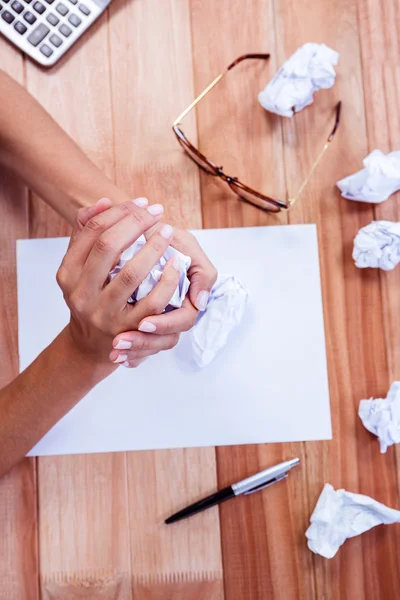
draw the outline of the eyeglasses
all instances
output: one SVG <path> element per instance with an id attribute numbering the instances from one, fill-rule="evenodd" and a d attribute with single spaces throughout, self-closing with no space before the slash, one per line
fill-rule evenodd
<path id="1" fill-rule="evenodd" d="M 231 70 L 242 61 L 250 59 L 261 59 L 266 60 L 271 56 L 268 54 L 248 54 L 241 56 L 229 65 L 226 70 L 215 78 L 208 86 L 182 113 L 173 123 L 173 129 L 178 141 L 188 155 L 202 170 L 211 175 L 219 177 L 224 181 L 227 182 L 230 187 L 241 199 L 269 212 L 277 212 L 290 209 L 301 194 L 309 181 L 315 170 L 331 143 L 339 125 L 341 109 L 341 102 L 339 101 L 335 109 L 335 120 L 333 128 L 328 137 L 323 147 L 312 166 L 306 178 L 294 196 L 286 201 L 278 200 L 258 192 L 240 182 L 237 177 L 232 177 L 223 172 L 223 168 L 218 166 L 213 162 L 202 154 L 186 137 L 181 128 L 181 121 L 212 88 Z"/>

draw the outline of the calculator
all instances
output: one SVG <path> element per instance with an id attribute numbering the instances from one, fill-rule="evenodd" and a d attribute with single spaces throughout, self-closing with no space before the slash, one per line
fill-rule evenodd
<path id="1" fill-rule="evenodd" d="M 0 0 L 0 32 L 20 49 L 38 63 L 46 67 L 54 65 L 84 32 L 100 15 L 112 0 Z"/>

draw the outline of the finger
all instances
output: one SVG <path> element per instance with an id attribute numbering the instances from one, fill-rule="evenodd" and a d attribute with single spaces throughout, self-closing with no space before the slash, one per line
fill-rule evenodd
<path id="1" fill-rule="evenodd" d="M 121 334 L 113 340 L 113 349 L 110 354 L 109 358 L 113 362 L 121 364 L 127 360 L 133 360 L 142 358 L 163 351 L 171 349 L 176 346 L 179 339 L 179 335 L 175 334 L 160 336 L 133 331 Z"/>
<path id="2" fill-rule="evenodd" d="M 106 210 L 112 206 L 112 201 L 107 198 L 102 198 L 94 204 L 88 207 L 84 207 L 78 210 L 74 227 L 73 228 L 69 244 L 69 248 L 71 246 L 78 234 L 83 228 L 89 219 Z"/>
<path id="3" fill-rule="evenodd" d="M 161 315 L 146 317 L 139 325 L 138 330 L 142 332 L 146 332 L 150 334 L 167 335 L 178 333 L 179 334 L 192 328 L 198 316 L 198 311 L 192 304 L 188 298 L 186 298 L 183 303 L 181 308 L 175 310 Z"/>
<path id="4" fill-rule="evenodd" d="M 103 295 L 103 300 L 109 308 L 116 310 L 126 308 L 127 312 L 135 310 L 137 312 L 136 308 L 139 303 L 133 308 L 127 304 L 128 299 L 144 280 L 163 255 L 173 237 L 173 228 L 169 225 L 163 225 L 160 230 L 156 233 L 146 242 L 142 248 L 121 270 L 104 289 Z M 130 330 L 135 327 L 129 326 Z"/>
<path id="5" fill-rule="evenodd" d="M 148 357 L 144 357 L 146 358 L 137 359 L 129 361 L 129 360 L 126 361 L 119 366 L 121 366 L 129 368 L 136 368 L 145 361 Z"/>
<path id="6" fill-rule="evenodd" d="M 197 240 L 190 232 L 178 229 L 175 233 L 174 239 L 171 245 L 180 252 L 187 255 L 191 258 L 191 265 L 188 271 L 188 277 L 190 281 L 189 297 L 193 305 L 200 311 L 205 311 L 211 290 L 217 279 L 217 271 L 201 247 Z"/>
<path id="7" fill-rule="evenodd" d="M 192 264 L 188 272 L 188 276 L 190 280 L 189 297 L 192 303 L 199 311 L 204 312 L 207 308 L 208 303 L 211 291 L 217 279 L 217 272 L 215 268 L 205 255 L 201 263 L 196 263 Z"/>
<path id="8" fill-rule="evenodd" d="M 162 314 L 170 302 L 179 284 L 180 272 L 180 262 L 178 257 L 174 257 L 166 263 L 160 280 L 151 292 L 147 296 L 136 303 L 134 307 L 134 315 L 132 314 L 132 308 L 128 305 L 128 320 L 133 316 L 136 324 L 143 320 L 146 316 Z"/>
<path id="9" fill-rule="evenodd" d="M 163 213 L 163 207 L 159 205 L 154 205 L 147 208 L 138 205 L 138 201 L 141 205 L 144 199 L 138 199 L 133 201 L 114 206 L 90 218 L 85 224 L 83 228 L 77 235 L 66 258 L 68 259 L 68 263 L 73 264 L 75 268 L 82 268 L 86 261 L 94 244 L 100 236 L 102 234 L 114 225 L 123 219 L 129 219 L 135 231 L 139 231 L 138 237 L 146 230 L 160 220 Z"/>
<path id="10" fill-rule="evenodd" d="M 150 239 L 150 237 L 160 229 L 161 225 L 161 223 L 157 223 L 144 233 L 146 240 Z"/>
<path id="11" fill-rule="evenodd" d="M 180 243 L 178 235 L 178 240 L 174 240 L 173 247 L 185 254 L 189 248 L 189 255 L 191 259 L 191 264 L 187 274 L 190 281 L 189 296 L 190 300 L 194 306 L 198 310 L 202 312 L 206 310 L 211 291 L 217 279 L 217 271 L 195 238 L 191 239 L 189 244 Z"/>
<path id="12" fill-rule="evenodd" d="M 117 264 L 122 252 L 130 246 L 143 235 L 147 222 L 154 219 L 154 215 L 148 212 L 139 223 L 136 217 L 130 215 L 117 222 L 99 235 L 92 248 L 82 270 L 82 280 L 89 286 L 99 290 L 103 287 L 108 278 L 111 269 Z M 156 210 L 161 214 L 156 205 Z M 154 206 L 148 208 L 153 210 Z"/>

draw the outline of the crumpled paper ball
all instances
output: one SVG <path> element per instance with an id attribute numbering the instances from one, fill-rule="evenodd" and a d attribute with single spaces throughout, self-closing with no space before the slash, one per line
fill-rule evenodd
<path id="1" fill-rule="evenodd" d="M 198 366 L 203 367 L 211 363 L 217 354 L 226 344 L 230 333 L 240 322 L 243 316 L 248 296 L 247 290 L 239 280 L 233 276 L 227 275 L 220 275 L 210 294 L 206 310 L 200 313 L 196 322 L 189 334 L 193 360 Z M 178 256 L 180 263 L 180 276 L 179 283 L 166 310 L 180 308 L 191 284 L 186 274 L 191 264 L 191 259 L 170 246 L 158 263 L 151 271 L 129 299 L 128 303 L 135 303 L 148 295 L 160 280 L 167 261 L 173 257 Z M 141 236 L 136 242 L 123 252 L 118 263 L 110 273 L 110 279 L 116 276 L 128 261 L 139 252 L 146 242 L 145 236 Z"/>
<path id="2" fill-rule="evenodd" d="M 353 258 L 357 267 L 362 268 L 380 268 L 386 271 L 392 270 L 400 261 L 400 223 L 387 221 L 373 221 L 368 225 L 360 229 L 354 240 Z"/>
<path id="3" fill-rule="evenodd" d="M 367 496 L 349 492 L 343 489 L 335 490 L 332 485 L 326 483 L 310 518 L 311 524 L 306 533 L 309 550 L 326 558 L 332 558 L 347 539 L 359 535 L 380 524 L 390 524 L 400 522 L 400 511 L 388 507 Z"/>
<path id="4" fill-rule="evenodd" d="M 180 276 L 179 283 L 167 308 L 180 308 L 189 288 L 190 284 L 187 273 L 191 263 L 191 259 L 170 246 L 169 246 L 159 261 L 132 295 L 128 301 L 130 303 L 135 303 L 148 295 L 160 280 L 167 261 L 174 257 L 178 257 L 180 264 Z M 111 280 L 118 274 L 128 261 L 132 259 L 141 249 L 145 245 L 146 241 L 145 237 L 141 236 L 138 240 L 123 252 L 118 263 L 112 270 L 109 275 Z"/>
<path id="5" fill-rule="evenodd" d="M 196 323 L 191 333 L 191 338 L 194 360 L 198 366 L 203 367 L 211 363 L 220 349 L 226 345 L 229 334 L 242 320 L 249 295 L 247 290 L 241 282 L 234 276 L 220 275 L 211 292 L 205 313 L 200 313 Z"/>
<path id="6" fill-rule="evenodd" d="M 389 391 L 386 399 L 377 399 L 361 400 L 359 407 L 359 415 L 362 422 L 366 429 L 377 436 L 379 440 L 381 453 L 385 453 L 388 447 L 396 443 L 400 443 L 400 382 L 394 382 Z"/>
<path id="7" fill-rule="evenodd" d="M 274 77 L 258 95 L 259 102 L 268 111 L 286 117 L 292 117 L 294 112 L 298 112 L 307 106 L 313 103 L 313 95 L 315 91 L 332 87 L 335 81 L 336 74 L 334 68 L 338 61 L 339 54 L 324 44 L 306 43 L 297 50 L 283 65 Z"/>
<path id="8" fill-rule="evenodd" d="M 337 182 L 337 185 L 341 192 L 343 197 L 351 200 L 374 203 L 380 203 L 386 200 L 394 193 L 400 189 L 400 151 L 394 151 L 385 155 L 381 150 L 373 150 L 363 161 L 364 169 Z"/>

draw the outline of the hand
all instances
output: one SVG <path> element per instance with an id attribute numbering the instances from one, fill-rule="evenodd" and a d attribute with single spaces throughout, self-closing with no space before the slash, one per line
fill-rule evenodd
<path id="1" fill-rule="evenodd" d="M 198 312 L 206 309 L 209 294 L 217 279 L 217 271 L 201 248 L 195 237 L 187 231 L 175 229 L 174 236 L 171 246 L 189 256 L 192 260 L 188 275 L 191 284 L 189 289 L 189 293 L 180 309 L 155 316 L 146 316 L 139 325 L 139 331 L 129 331 L 119 335 L 113 340 L 113 350 L 109 356 L 112 361 L 118 360 L 132 367 L 136 367 L 149 355 L 174 347 L 179 339 L 179 334 L 192 328 L 198 316 Z M 151 237 L 160 225 L 156 226 L 146 233 L 146 237 Z"/>
<path id="2" fill-rule="evenodd" d="M 164 224 L 155 231 L 141 250 L 123 268 L 109 283 L 109 273 L 124 250 L 161 219 L 164 210 L 158 205 L 147 207 L 147 202 L 142 199 L 114 206 L 109 199 L 102 199 L 92 206 L 79 211 L 68 250 L 57 273 L 57 281 L 63 292 L 65 300 L 71 311 L 71 318 L 67 330 L 78 351 L 100 363 L 110 364 L 108 358 L 113 338 L 124 331 L 137 329 L 145 316 L 161 314 L 169 302 L 179 281 L 179 267 L 173 259 L 168 261 L 160 282 L 148 296 L 133 305 L 127 303 L 128 299 L 160 259 L 173 238 L 173 227 Z"/>

